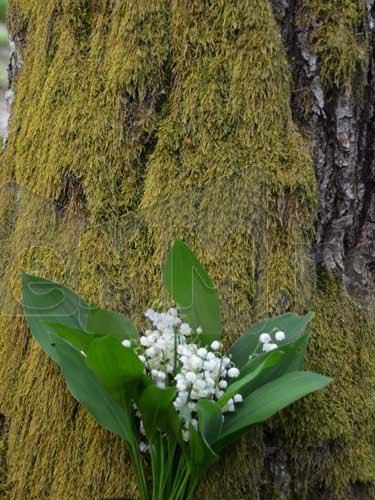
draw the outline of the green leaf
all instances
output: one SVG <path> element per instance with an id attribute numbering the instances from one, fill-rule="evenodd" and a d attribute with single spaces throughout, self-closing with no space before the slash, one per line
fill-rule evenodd
<path id="1" fill-rule="evenodd" d="M 65 325 L 56 323 L 52 323 L 48 322 L 48 324 L 55 333 L 81 351 L 85 351 L 86 355 L 93 340 L 94 340 L 100 337 L 98 335 L 89 333 L 79 329 L 71 328 Z"/>
<path id="2" fill-rule="evenodd" d="M 94 373 L 89 368 L 86 364 L 84 356 L 74 347 L 58 336 L 52 334 L 53 348 L 56 352 L 55 358 L 65 378 L 69 390 L 75 399 L 81 403 L 100 425 L 114 433 L 130 443 L 136 444 L 136 436 L 134 433 L 134 423 L 130 413 L 126 413 L 123 409 L 112 397 L 102 385 Z"/>
<path id="3" fill-rule="evenodd" d="M 221 331 L 220 316 L 220 308 L 218 294 L 212 282 L 207 273 L 191 251 L 182 241 L 176 240 L 173 244 L 166 260 L 163 271 L 163 282 L 165 287 L 178 306 L 181 316 L 195 329 L 201 326 L 203 333 L 195 340 L 201 345 L 209 345 L 212 341 L 220 338 Z"/>
<path id="4" fill-rule="evenodd" d="M 240 369 L 247 364 L 251 355 L 255 353 L 261 353 L 262 345 L 259 344 L 259 335 L 262 333 L 270 333 L 277 330 L 285 332 L 287 338 L 283 341 L 278 343 L 281 347 L 295 340 L 303 333 L 308 322 L 314 317 L 314 313 L 310 312 L 304 316 L 300 316 L 292 313 L 287 313 L 274 317 L 266 319 L 252 327 L 241 336 L 231 347 L 230 351 L 234 363 Z"/>
<path id="5" fill-rule="evenodd" d="M 277 350 L 269 353 L 258 366 L 248 373 L 235 381 L 236 382 L 231 383 L 223 395 L 219 398 L 218 403 L 222 408 L 226 403 L 238 393 L 243 394 L 243 391 L 246 386 L 260 375 L 265 369 L 273 367 L 279 362 L 283 355 L 282 351 Z"/>
<path id="6" fill-rule="evenodd" d="M 262 386 L 244 399 L 243 403 L 237 407 L 236 412 L 225 417 L 223 429 L 218 446 L 221 448 L 227 443 L 252 426 L 269 418 L 290 404 L 308 394 L 324 387 L 332 381 L 331 378 L 310 372 L 300 371 L 295 371 L 287 374 L 271 382 Z"/>
<path id="7" fill-rule="evenodd" d="M 160 430 L 171 435 L 176 439 L 180 439 L 180 421 L 173 404 L 174 399 L 176 395 L 176 388 L 170 388 L 162 389 L 150 384 L 143 392 L 138 402 L 138 408 L 141 413 L 143 422 L 147 436 L 151 440 L 156 431 Z"/>
<path id="8" fill-rule="evenodd" d="M 87 320 L 87 331 L 103 336 L 111 336 L 122 340 L 126 339 L 139 341 L 138 332 L 131 320 L 126 316 L 117 312 L 105 310 L 94 307 L 89 309 Z"/>
<path id="9" fill-rule="evenodd" d="M 56 361 L 56 350 L 51 347 L 53 330 L 48 322 L 63 324 L 71 328 L 81 329 L 85 329 L 89 307 L 80 297 L 71 290 L 61 285 L 48 280 L 22 273 L 23 295 L 23 302 L 24 312 L 27 322 L 32 334 L 42 348 L 52 359 Z"/>
<path id="10" fill-rule="evenodd" d="M 219 438 L 223 424 L 223 420 L 220 407 L 216 402 L 208 400 L 200 400 L 197 404 L 198 421 L 199 425 L 197 431 L 190 423 L 189 430 L 190 435 L 189 446 L 185 451 L 192 465 L 198 470 L 201 476 L 208 467 L 219 459 L 219 455 L 216 454 L 212 447 Z"/>
<path id="11" fill-rule="evenodd" d="M 223 419 L 220 405 L 216 402 L 209 400 L 204 399 L 197 402 L 197 408 L 199 427 L 199 431 L 203 439 L 208 446 L 213 446 L 219 437 L 221 432 L 223 423 Z"/>
<path id="12" fill-rule="evenodd" d="M 202 437 L 201 433 L 196 430 L 191 424 L 189 430 L 190 436 L 189 445 L 187 453 L 188 453 L 189 459 L 193 466 L 198 469 L 202 469 L 201 472 L 207 468 L 211 464 L 216 462 L 220 457 L 214 452 L 209 444 Z"/>
<path id="13" fill-rule="evenodd" d="M 145 387 L 152 381 L 144 375 L 145 367 L 133 350 L 123 346 L 119 340 L 109 336 L 96 339 L 90 345 L 86 361 L 88 367 L 92 369 L 104 386 L 118 402 L 123 403 L 125 398 L 125 393 L 130 394 L 132 398 L 138 398 Z"/>

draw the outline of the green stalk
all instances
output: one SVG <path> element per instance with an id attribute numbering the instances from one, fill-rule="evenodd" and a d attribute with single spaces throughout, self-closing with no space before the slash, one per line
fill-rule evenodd
<path id="1" fill-rule="evenodd" d="M 188 465 L 186 469 L 185 475 L 183 477 L 179 487 L 173 500 L 185 500 L 186 496 L 185 495 L 185 490 L 188 483 L 190 479 L 191 471 L 191 467 Z"/>
<path id="2" fill-rule="evenodd" d="M 187 492 L 187 496 L 183 499 L 186 500 L 193 500 L 196 489 L 203 474 L 204 473 L 199 473 L 194 475 L 192 475 L 191 480 L 191 484 L 190 484 Z"/>
<path id="3" fill-rule="evenodd" d="M 167 441 L 167 452 L 166 473 L 164 474 L 163 487 L 163 491 L 169 492 L 171 488 L 171 485 L 174 479 L 174 472 L 175 460 L 177 444 L 175 440 L 171 440 L 168 436 Z"/>
<path id="4" fill-rule="evenodd" d="M 177 335 L 175 331 L 174 340 L 174 364 L 173 373 L 176 373 L 177 365 Z"/>
<path id="5" fill-rule="evenodd" d="M 251 352 L 253 353 L 249 355 L 248 361 L 252 360 L 251 359 L 255 354 L 259 347 L 261 343 L 259 341 L 253 352 Z"/>
<path id="6" fill-rule="evenodd" d="M 159 448 L 160 454 L 160 468 L 158 480 L 159 484 L 158 493 L 158 498 L 159 500 L 163 500 L 164 491 L 163 487 L 164 483 L 164 470 L 165 466 L 164 459 L 164 450 L 163 441 L 163 437 L 160 433 L 160 444 Z"/>
<path id="7" fill-rule="evenodd" d="M 141 500 L 149 500 L 149 496 L 147 482 L 146 478 L 143 464 L 141 454 L 137 446 L 138 445 L 133 445 L 129 448 L 129 452 L 133 468 L 136 478 L 139 491 L 141 496 Z"/>
<path id="8" fill-rule="evenodd" d="M 153 437 L 150 441 L 150 449 L 153 481 L 152 496 L 152 500 L 192 500 L 197 486 L 202 475 L 202 471 L 192 466 L 179 448 L 177 442 L 169 437 L 163 437 L 159 431 Z"/>
<path id="9" fill-rule="evenodd" d="M 159 475 L 158 451 L 158 445 L 154 436 L 150 443 L 151 464 L 152 470 L 152 500 L 156 500 L 157 484 L 157 479 Z"/>
<path id="10" fill-rule="evenodd" d="M 173 484 L 172 489 L 170 492 L 170 497 L 169 495 L 170 500 L 174 500 L 176 497 L 176 492 L 179 487 L 180 483 L 184 476 L 185 469 L 186 463 L 184 457 L 181 455 L 179 459 L 176 472 L 173 479 L 172 486 Z"/>

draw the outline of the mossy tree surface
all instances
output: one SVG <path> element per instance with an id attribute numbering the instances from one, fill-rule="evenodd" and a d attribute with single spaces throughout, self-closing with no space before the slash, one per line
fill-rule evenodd
<path id="1" fill-rule="evenodd" d="M 308 358 L 308 367 L 337 378 L 334 385 L 288 410 L 228 452 L 220 468 L 210 474 L 200 492 L 200 499 L 318 499 L 375 498 L 374 432 L 375 412 L 371 390 L 375 383 L 370 317 L 352 304 L 338 281 L 322 272 L 315 283 L 309 251 L 313 244 L 317 199 L 313 162 L 307 142 L 292 119 L 290 74 L 287 56 L 270 1 L 264 0 L 247 1 L 85 0 L 12 0 L 8 17 L 22 67 L 14 84 L 15 95 L 8 143 L 2 154 L 0 175 L 3 187 L 0 202 L 0 275 L 2 280 L 0 354 L 0 412 L 7 417 L 6 434 L 0 426 L 0 495 L 9 500 L 36 499 L 82 500 L 137 494 L 124 444 L 100 428 L 69 396 L 58 372 L 29 336 L 21 315 L 19 269 L 35 272 L 72 286 L 88 300 L 132 314 L 141 326 L 141 311 L 162 297 L 160 268 L 171 240 L 178 236 L 190 244 L 210 271 L 222 298 L 225 342 L 229 343 L 252 322 L 269 314 L 312 307 L 318 311 Z M 338 75 L 324 68 L 324 77 L 344 86 L 341 68 Z M 329 53 L 322 50 L 323 30 L 316 49 L 329 65 Z M 348 36 L 358 23 L 347 22 Z M 336 18 L 324 9 L 326 19 Z"/>

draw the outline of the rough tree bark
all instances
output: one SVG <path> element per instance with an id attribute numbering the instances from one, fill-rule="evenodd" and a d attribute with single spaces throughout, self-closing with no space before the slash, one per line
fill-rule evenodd
<path id="1" fill-rule="evenodd" d="M 374 51 L 375 8 L 373 0 L 135 0 L 11 0 L 9 18 L 13 49 L 10 70 L 12 109 L 9 138 L 1 158 L 0 241 L 1 316 L 0 353 L 0 498 L 82 500 L 134 493 L 134 484 L 124 448 L 114 437 L 100 430 L 67 393 L 58 374 L 28 335 L 20 310 L 18 273 L 21 268 L 63 281 L 96 303 L 134 313 L 140 323 L 142 310 L 160 296 L 160 266 L 171 239 L 178 236 L 191 244 L 210 271 L 222 297 L 225 338 L 228 343 L 251 322 L 271 313 L 312 308 L 317 311 L 307 363 L 310 368 L 336 377 L 333 386 L 304 400 L 255 431 L 224 459 L 221 468 L 210 474 L 197 497 L 204 499 L 375 499 L 374 428 L 375 349 L 373 338 L 372 292 L 375 268 L 374 127 L 375 98 Z"/>

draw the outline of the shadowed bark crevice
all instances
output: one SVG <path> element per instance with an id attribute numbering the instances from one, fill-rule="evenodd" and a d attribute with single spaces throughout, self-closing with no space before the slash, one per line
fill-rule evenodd
<path id="1" fill-rule="evenodd" d="M 322 262 L 328 271 L 338 273 L 350 292 L 367 300 L 373 287 L 375 264 L 375 215 L 375 204 L 374 144 L 375 140 L 374 113 L 375 90 L 373 69 L 374 65 L 374 36 L 373 1 L 366 2 L 366 14 L 363 20 L 363 32 L 367 33 L 368 55 L 368 71 L 357 70 L 350 85 L 323 84 L 321 76 L 322 60 L 313 45 L 313 34 L 316 27 L 307 14 L 308 4 L 305 0 L 273 0 L 273 11 L 279 23 L 290 66 L 293 86 L 291 104 L 294 119 L 305 136 L 309 139 L 315 167 L 319 202 L 316 226 L 315 258 L 317 262 Z"/>

